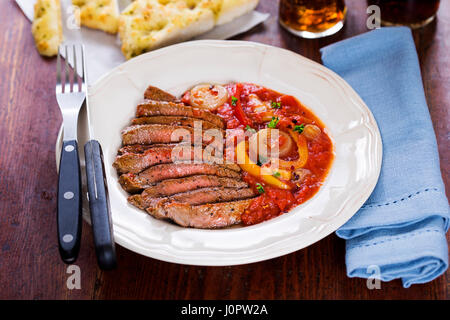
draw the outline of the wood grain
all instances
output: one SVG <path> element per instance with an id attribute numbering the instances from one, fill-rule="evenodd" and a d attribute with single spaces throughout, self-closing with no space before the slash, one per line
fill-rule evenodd
<path id="1" fill-rule="evenodd" d="M 90 227 L 84 223 L 81 253 L 76 263 L 81 269 L 81 290 L 66 289 L 66 267 L 59 259 L 56 235 L 56 190 L 57 180 L 54 147 L 61 118 L 54 96 L 55 61 L 41 58 L 35 50 L 30 30 L 30 24 L 13 1 L 0 1 L 0 151 L 0 299 L 395 299 L 448 299 L 450 272 L 427 284 L 414 286 L 409 289 L 403 289 L 399 280 L 382 284 L 382 290 L 367 290 L 365 279 L 348 278 L 346 274 L 344 241 L 332 235 L 301 251 L 264 262 L 232 267 L 198 267 L 167 263 L 141 256 L 118 246 L 119 269 L 111 272 L 102 272 L 97 269 Z M 421 63 L 425 90 L 439 146 L 442 170 L 448 196 L 449 185 L 449 129 L 450 79 L 448 73 L 450 69 L 450 2 L 442 0 L 437 22 L 414 34 Z M 320 62 L 319 47 L 365 32 L 365 1 L 357 0 L 347 1 L 349 15 L 344 29 L 336 35 L 321 40 L 307 40 L 296 38 L 280 28 L 277 22 L 278 1 L 261 0 L 258 10 L 272 14 L 267 22 L 236 38 L 269 44 L 289 49 Z"/>

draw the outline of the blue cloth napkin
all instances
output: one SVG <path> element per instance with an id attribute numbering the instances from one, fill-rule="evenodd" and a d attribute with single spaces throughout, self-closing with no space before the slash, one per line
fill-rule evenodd
<path id="1" fill-rule="evenodd" d="M 356 215 L 336 232 L 339 237 L 346 239 L 346 263 L 348 276 L 368 278 L 373 275 L 376 266 L 380 272 L 379 278 L 384 281 L 401 278 L 405 289 L 412 284 L 426 283 L 443 274 L 448 267 L 448 252 L 445 234 L 449 227 L 449 206 L 441 176 L 436 140 L 425 98 L 418 58 L 410 29 L 405 27 L 378 29 L 331 45 L 321 49 L 323 63 L 346 80 L 364 100 L 374 115 L 381 133 L 383 144 L 383 160 L 380 178 L 373 193 Z"/>

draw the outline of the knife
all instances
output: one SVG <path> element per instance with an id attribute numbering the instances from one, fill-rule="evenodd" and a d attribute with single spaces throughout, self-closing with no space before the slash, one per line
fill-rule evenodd
<path id="1" fill-rule="evenodd" d="M 110 270 L 116 268 L 117 264 L 116 259 L 115 243 L 113 233 L 110 208 L 107 185 L 104 166 L 103 155 L 100 143 L 95 140 L 90 140 L 84 145 L 88 196 L 94 241 L 98 264 L 101 269 L 106 270 Z"/>
<path id="2" fill-rule="evenodd" d="M 111 217 L 111 213 L 108 193 L 107 182 L 104 165 L 103 154 L 100 143 L 96 140 L 92 139 L 93 135 L 90 121 L 89 98 L 87 93 L 85 103 L 87 114 L 88 126 L 90 140 L 84 145 L 85 159 L 85 165 L 87 181 L 87 196 L 89 204 L 93 234 L 95 250 L 99 267 L 104 270 L 110 270 L 117 267 L 115 244 Z M 84 64 L 85 75 L 86 77 L 86 68 Z"/>

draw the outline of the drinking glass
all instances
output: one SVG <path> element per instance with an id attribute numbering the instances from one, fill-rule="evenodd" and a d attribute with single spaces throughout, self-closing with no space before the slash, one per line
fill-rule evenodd
<path id="1" fill-rule="evenodd" d="M 281 25 L 290 32 L 301 37 L 313 39 L 335 34 L 343 27 L 347 10 L 344 0 L 280 0 L 279 13 L 279 20 Z"/>
<path id="2" fill-rule="evenodd" d="M 438 0 L 367 0 L 368 5 L 376 5 L 380 8 L 381 24 L 387 26 L 392 26 L 403 25 L 408 26 L 414 29 L 422 27 L 434 20 L 439 7 L 440 1 Z"/>

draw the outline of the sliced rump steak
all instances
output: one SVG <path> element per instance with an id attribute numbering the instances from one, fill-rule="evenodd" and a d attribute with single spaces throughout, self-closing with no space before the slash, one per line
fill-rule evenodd
<path id="1" fill-rule="evenodd" d="M 252 199 L 229 202 L 217 203 L 194 206 L 183 203 L 172 203 L 164 206 L 165 213 L 165 217 L 184 227 L 190 227 L 207 229 L 212 228 L 221 228 L 237 224 L 241 222 L 241 216 L 251 203 Z"/>
<path id="2" fill-rule="evenodd" d="M 175 179 L 171 179 L 165 180 L 147 188 L 142 193 L 142 197 L 164 197 L 201 188 L 214 187 L 236 188 L 239 189 L 249 187 L 246 182 L 232 178 L 215 176 L 216 175 L 196 175 Z"/>
<path id="3" fill-rule="evenodd" d="M 224 123 L 221 117 L 207 110 L 185 106 L 184 104 L 178 103 L 159 101 L 150 100 L 146 100 L 138 105 L 136 115 L 137 117 L 160 116 L 175 116 L 190 117 L 205 120 L 210 122 L 222 129 L 224 128 Z"/>
<path id="4" fill-rule="evenodd" d="M 174 116 L 151 116 L 149 117 L 142 117 L 133 119 L 132 122 L 133 125 L 150 124 L 163 124 L 175 126 L 185 126 L 192 127 L 201 125 L 203 130 L 216 129 L 221 129 L 216 125 L 208 121 L 194 118 L 190 117 Z"/>
<path id="5" fill-rule="evenodd" d="M 239 189 L 235 188 L 213 187 L 215 188 L 202 188 L 176 194 L 166 197 L 153 197 L 148 194 L 139 194 L 133 195 L 128 198 L 128 201 L 139 208 L 144 209 L 154 210 L 157 215 L 162 212 L 161 208 L 163 205 L 175 202 L 182 203 L 186 203 L 192 205 L 197 205 L 209 203 L 224 202 L 234 200 L 238 200 L 250 198 L 256 195 L 254 191 L 250 188 L 243 188 Z"/>
<path id="6" fill-rule="evenodd" d="M 140 195 L 134 195 L 129 197 L 129 202 L 141 209 L 144 209 L 153 216 L 157 218 L 167 218 L 167 214 L 165 209 L 167 205 L 174 203 L 180 203 L 193 206 L 197 205 L 226 202 L 247 199 L 255 197 L 255 192 L 250 188 L 239 189 L 229 188 L 203 188 L 162 198 L 148 198 L 140 197 Z"/>
<path id="7" fill-rule="evenodd" d="M 140 144 L 156 144 L 175 143 L 182 142 L 194 144 L 194 131 L 193 127 L 156 124 L 147 124 L 143 125 L 136 125 L 126 128 L 122 133 L 122 139 L 123 145 Z M 213 141 L 212 137 L 208 137 L 207 134 L 203 134 L 204 130 L 197 132 L 202 139 L 201 143 L 205 145 Z M 216 134 L 223 136 L 223 131 L 221 130 Z"/>
<path id="8" fill-rule="evenodd" d="M 144 98 L 156 101 L 162 101 L 177 102 L 179 101 L 176 97 L 165 91 L 153 86 L 149 86 L 146 90 L 144 94 Z"/>
<path id="9" fill-rule="evenodd" d="M 138 173 L 143 170 L 151 166 L 158 164 L 164 163 L 168 163 L 172 162 L 172 156 L 173 146 L 165 146 L 163 147 L 157 147 L 146 150 L 142 153 L 138 154 L 132 153 L 126 153 L 122 155 L 117 156 L 115 161 L 112 165 L 121 173 Z"/>
<path id="10" fill-rule="evenodd" d="M 194 162 L 210 164 L 222 164 L 224 159 L 216 158 L 208 154 L 204 156 L 202 152 L 198 153 L 196 152 L 195 148 L 180 149 L 174 149 L 181 146 L 179 145 L 169 145 L 167 146 L 163 146 L 150 148 L 141 153 L 126 153 L 117 156 L 113 166 L 117 169 L 119 173 L 138 173 L 149 167 L 159 164 L 169 163 Z M 238 164 L 226 164 L 231 168 L 239 168 Z"/>
<path id="11" fill-rule="evenodd" d="M 204 163 L 200 164 L 192 164 L 178 163 L 176 164 L 167 164 L 155 165 L 136 175 L 131 173 L 123 174 L 119 177 L 119 182 L 124 190 L 131 193 L 135 193 L 149 187 L 158 182 L 168 179 L 172 179 L 198 175 L 214 175 L 220 177 L 226 177 L 236 179 L 242 179 L 239 173 L 240 167 L 234 164 L 226 165 L 216 165 Z"/>
<path id="12" fill-rule="evenodd" d="M 258 193 L 242 180 L 240 165 L 233 163 L 228 163 L 219 154 L 225 146 L 223 139 L 225 132 L 225 124 L 223 118 L 208 110 L 189 106 L 173 95 L 150 85 L 145 92 L 144 101 L 137 106 L 136 118 L 132 120 L 131 126 L 122 131 L 122 145 L 113 164 L 120 175 L 119 182 L 124 190 L 132 194 L 128 199 L 130 203 L 159 219 L 168 219 L 184 227 L 207 228 L 220 228 L 230 226 L 241 222 L 241 216 Z M 195 129 L 201 128 L 203 133 L 197 137 L 203 141 L 196 141 Z"/>
<path id="13" fill-rule="evenodd" d="M 154 144 L 150 145 L 140 144 L 135 144 L 131 145 L 128 145 L 124 146 L 118 150 L 118 155 L 121 155 L 127 153 L 137 153 L 135 154 L 143 153 L 147 150 L 152 148 L 165 147 L 174 147 L 178 144 Z"/>

